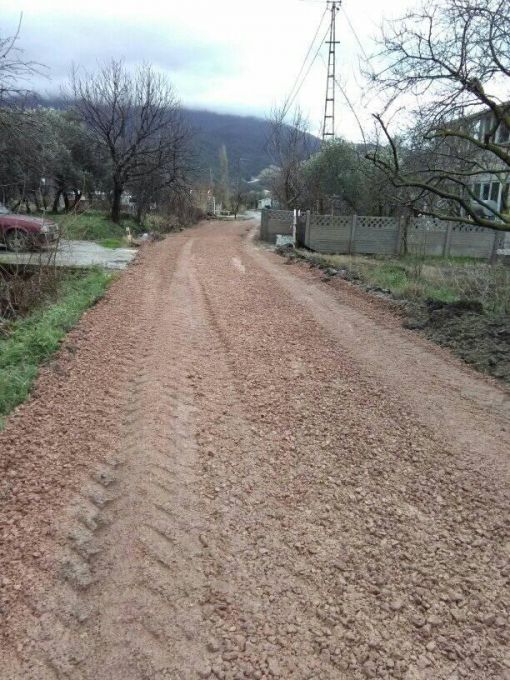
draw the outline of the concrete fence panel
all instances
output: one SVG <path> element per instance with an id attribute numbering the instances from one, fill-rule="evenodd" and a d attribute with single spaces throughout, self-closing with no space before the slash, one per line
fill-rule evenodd
<path id="1" fill-rule="evenodd" d="M 449 223 L 425 217 L 420 217 L 413 220 L 408 224 L 407 235 L 407 252 L 412 255 L 447 256 L 449 249 L 450 226 Z"/>
<path id="2" fill-rule="evenodd" d="M 442 221 L 427 217 L 420 217 L 407 221 L 402 218 L 373 216 L 343 216 L 321 215 L 308 212 L 297 219 L 297 244 L 318 252 L 335 254 L 373 254 L 388 255 L 399 254 L 406 251 L 410 254 L 424 256 L 467 256 L 485 258 L 490 258 L 498 245 L 498 233 L 491 229 Z M 261 240 L 275 243 L 277 234 L 292 235 L 293 211 L 266 209 L 262 212 L 261 231 Z"/>
<path id="3" fill-rule="evenodd" d="M 326 253 L 344 253 L 349 252 L 349 245 L 351 241 L 351 226 L 353 222 L 352 217 L 348 216 L 328 216 L 315 214 L 311 214 L 307 242 L 304 244 L 310 249 Z"/>
<path id="4" fill-rule="evenodd" d="M 275 243 L 277 234 L 290 235 L 292 234 L 293 217 L 294 215 L 293 211 L 289 211 L 270 209 L 263 209 L 261 213 L 261 225 L 260 236 L 261 240 L 266 241 L 271 243 Z"/>
<path id="5" fill-rule="evenodd" d="M 356 222 L 355 233 L 351 250 L 353 254 L 395 254 L 399 243 L 399 230 L 400 222 L 397 218 L 390 217 L 358 216 Z"/>
<path id="6" fill-rule="evenodd" d="M 449 256 L 465 256 L 490 258 L 493 250 L 497 234 L 494 230 L 467 225 L 454 225 L 451 230 L 450 251 Z"/>

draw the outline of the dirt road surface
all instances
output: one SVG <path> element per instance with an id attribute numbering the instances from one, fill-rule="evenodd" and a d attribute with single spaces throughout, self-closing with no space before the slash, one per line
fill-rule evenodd
<path id="1" fill-rule="evenodd" d="M 326 284 L 304 266 L 290 265 L 250 241 L 250 224 L 209 223 L 149 246 L 69 335 L 55 360 L 44 369 L 31 399 L 11 416 L 0 438 L 0 592 L 1 680 L 146 680 L 213 678 L 479 680 L 510 679 L 508 486 L 509 394 L 400 326 L 394 315 L 344 282 Z"/>

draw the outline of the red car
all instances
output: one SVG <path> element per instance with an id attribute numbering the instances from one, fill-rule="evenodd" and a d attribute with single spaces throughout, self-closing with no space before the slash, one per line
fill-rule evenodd
<path id="1" fill-rule="evenodd" d="M 19 252 L 51 244 L 55 242 L 58 238 L 59 233 L 58 226 L 50 220 L 12 213 L 4 206 L 0 205 L 0 244 L 4 245 L 11 251 Z"/>

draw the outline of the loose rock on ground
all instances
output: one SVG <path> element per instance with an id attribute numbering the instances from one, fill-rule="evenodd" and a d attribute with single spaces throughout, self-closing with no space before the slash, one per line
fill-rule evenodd
<path id="1" fill-rule="evenodd" d="M 0 677 L 10 679 L 137 680 L 143 678 L 243 678 L 455 680 L 497 680 L 510 677 L 509 633 L 508 394 L 400 325 L 390 312 L 340 280 L 325 287 L 314 271 L 284 266 L 280 258 L 255 247 L 244 223 L 210 223 L 144 247 L 138 259 L 68 337 L 57 358 L 43 370 L 33 396 L 11 416 L 0 438 L 2 475 L 0 499 L 0 594 L 2 646 Z"/>

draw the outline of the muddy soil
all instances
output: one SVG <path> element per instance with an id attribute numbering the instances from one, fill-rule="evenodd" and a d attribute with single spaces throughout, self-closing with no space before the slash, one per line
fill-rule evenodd
<path id="1" fill-rule="evenodd" d="M 415 333 L 402 328 L 394 314 L 343 280 L 326 284 L 306 268 L 285 266 L 280 257 L 258 249 L 249 238 L 250 225 L 221 222 L 203 225 L 144 248 L 138 259 L 68 337 L 59 355 L 42 373 L 33 396 L 10 417 L 0 437 L 0 629 L 1 633 L 0 678 L 10 680 L 296 679 L 509 680 L 510 542 L 508 519 L 510 399 L 507 392 Z"/>
<path id="2" fill-rule="evenodd" d="M 449 349 L 474 368 L 510 384 L 510 316 L 486 314 L 480 306 L 468 301 L 466 305 L 444 304 L 425 304 L 418 308 L 414 307 L 409 310 L 409 317 L 405 325 L 420 331 L 429 339 Z"/>
<path id="3" fill-rule="evenodd" d="M 349 270 L 338 270 L 323 264 L 312 256 L 310 262 L 313 267 L 323 272 L 324 280 L 328 282 L 339 276 L 379 299 L 390 303 L 397 315 L 401 317 L 405 328 L 422 333 L 425 337 L 442 346 L 447 348 L 473 368 L 481 372 L 492 376 L 510 385 L 510 315 L 487 313 L 477 300 L 466 300 L 459 303 L 443 303 L 431 300 L 422 302 L 401 300 L 393 298 L 391 291 L 364 284 L 356 273 Z M 283 249 L 278 253 L 287 258 L 288 262 L 300 261 L 300 256 L 296 253 Z"/>

